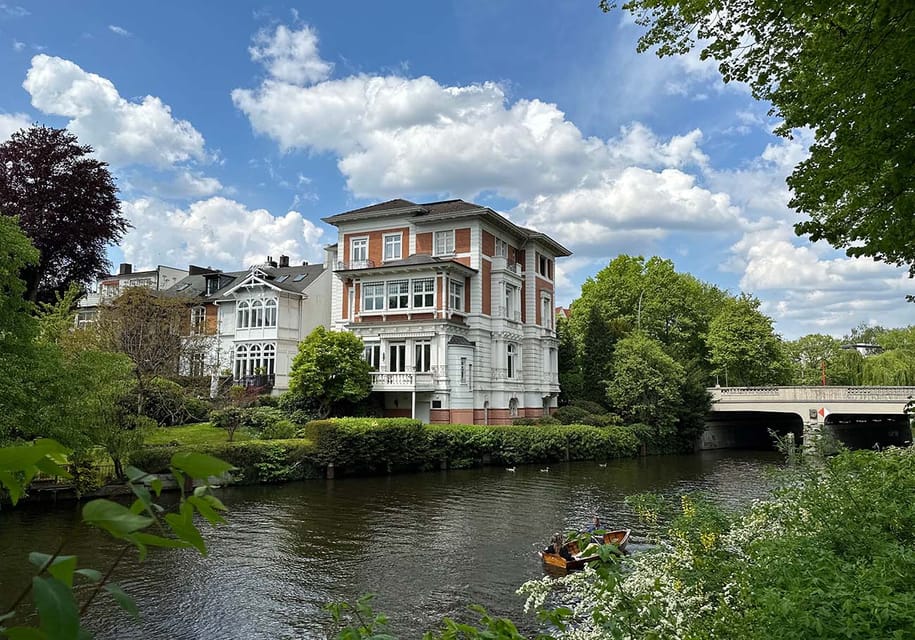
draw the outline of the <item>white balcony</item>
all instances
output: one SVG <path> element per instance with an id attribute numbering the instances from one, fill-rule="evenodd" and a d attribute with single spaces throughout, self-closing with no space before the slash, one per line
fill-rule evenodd
<path id="1" fill-rule="evenodd" d="M 372 372 L 372 385 L 373 391 L 431 391 L 434 387 L 434 378 L 432 372 Z"/>

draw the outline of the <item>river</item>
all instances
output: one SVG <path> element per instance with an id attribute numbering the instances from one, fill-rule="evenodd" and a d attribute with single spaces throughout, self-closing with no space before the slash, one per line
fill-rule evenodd
<path id="1" fill-rule="evenodd" d="M 639 527 L 623 500 L 626 495 L 648 491 L 671 495 L 699 491 L 732 508 L 766 494 L 767 471 L 781 462 L 773 452 L 706 451 L 692 455 L 653 457 L 597 463 L 552 464 L 547 472 L 536 466 L 519 466 L 515 472 L 494 468 L 228 488 L 216 492 L 229 509 L 228 524 L 206 531 L 208 558 L 191 551 L 153 551 L 141 565 L 132 553 L 115 572 L 115 578 L 138 602 L 142 617 L 136 622 L 118 609 L 108 596 L 98 598 L 87 615 L 87 624 L 100 638 L 183 639 L 332 638 L 332 625 L 322 605 L 372 591 L 376 608 L 390 615 L 394 630 L 405 638 L 416 638 L 448 616 L 469 620 L 467 606 L 478 602 L 494 613 L 523 621 L 523 599 L 514 592 L 522 582 L 544 575 L 536 551 L 555 531 L 584 527 L 597 512 L 609 526 Z M 52 553 L 63 536 L 69 536 L 65 552 L 79 555 L 80 565 L 104 570 L 119 546 L 81 525 L 75 505 L 33 505 L 0 512 L 0 610 L 8 606 L 31 574 L 26 556 L 31 549 Z"/>

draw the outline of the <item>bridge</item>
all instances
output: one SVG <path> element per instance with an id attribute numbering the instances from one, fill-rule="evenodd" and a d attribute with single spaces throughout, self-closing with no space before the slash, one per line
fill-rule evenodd
<path id="1" fill-rule="evenodd" d="M 782 387 L 715 387 L 709 389 L 713 404 L 700 445 L 701 449 L 771 447 L 769 428 L 780 434 L 793 433 L 799 443 L 816 431 L 827 431 L 849 447 L 866 447 L 904 444 L 912 438 L 906 406 L 915 398 L 915 387 L 786 386 Z"/>

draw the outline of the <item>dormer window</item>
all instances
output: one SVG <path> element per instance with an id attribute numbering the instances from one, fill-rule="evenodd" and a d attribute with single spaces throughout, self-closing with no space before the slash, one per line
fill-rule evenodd
<path id="1" fill-rule="evenodd" d="M 219 288 L 219 279 L 217 275 L 212 277 L 206 277 L 206 295 L 209 296 L 214 294 Z"/>
<path id="2" fill-rule="evenodd" d="M 455 248 L 455 243 L 454 230 L 448 230 L 444 231 L 436 231 L 434 235 L 434 256 L 440 256 L 450 255 L 454 254 Z"/>

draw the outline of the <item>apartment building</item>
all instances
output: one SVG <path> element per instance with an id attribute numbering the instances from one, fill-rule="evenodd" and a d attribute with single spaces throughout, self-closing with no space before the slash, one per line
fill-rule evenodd
<path id="1" fill-rule="evenodd" d="M 509 424 L 515 418 L 548 415 L 556 406 L 559 389 L 555 315 L 555 259 L 571 255 L 567 249 L 547 235 L 521 227 L 491 209 L 459 199 L 421 204 L 397 199 L 323 218 L 338 229 L 338 242 L 328 248 L 334 268 L 331 295 L 331 322 L 334 329 L 354 331 L 365 343 L 365 356 L 373 368 L 373 390 L 383 395 L 386 416 L 412 416 L 429 423 Z"/>
<path id="2" fill-rule="evenodd" d="M 168 289 L 180 280 L 188 275 L 189 271 L 167 266 L 160 265 L 153 269 L 134 272 L 132 263 L 120 263 L 118 273 L 106 275 L 98 280 L 94 288 L 79 300 L 77 307 L 76 322 L 77 326 L 82 326 L 95 320 L 97 316 L 99 306 L 115 299 L 126 289 L 132 287 L 142 287 L 159 291 Z"/>

